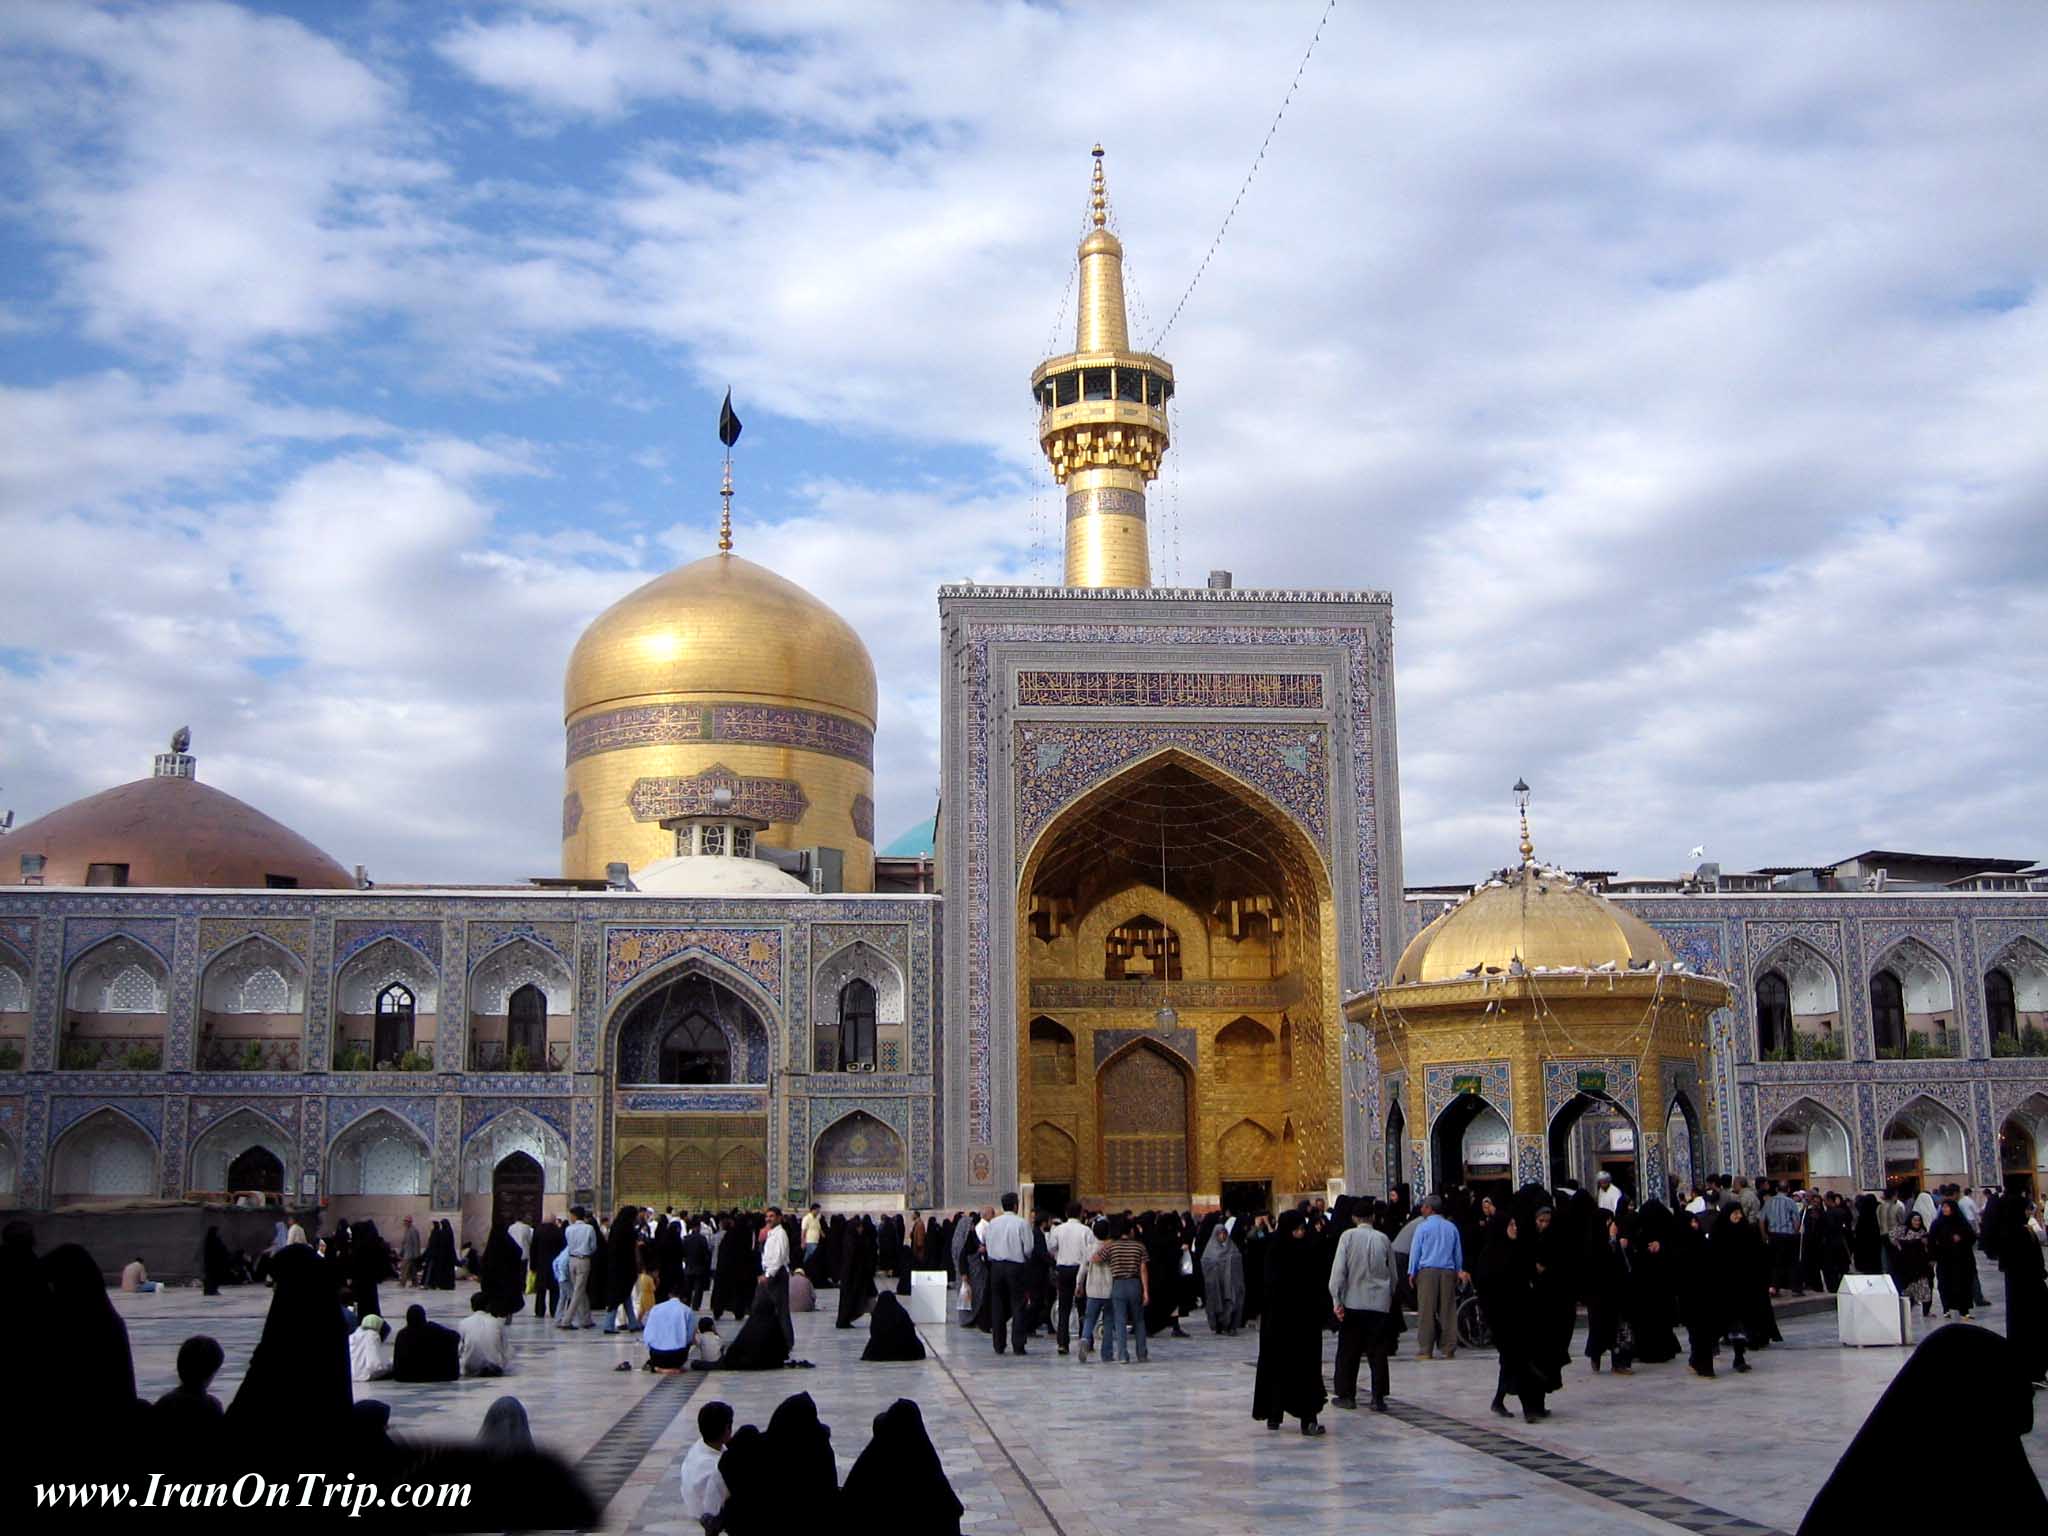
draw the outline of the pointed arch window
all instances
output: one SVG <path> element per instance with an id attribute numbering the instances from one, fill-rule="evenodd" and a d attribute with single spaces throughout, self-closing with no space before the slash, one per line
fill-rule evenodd
<path id="1" fill-rule="evenodd" d="M 1879 1056 L 1903 1056 L 1906 1044 L 1904 993 L 1900 978 L 1891 969 L 1883 969 L 1873 975 L 1870 984 L 1870 1004 L 1875 1047 Z"/>
<path id="2" fill-rule="evenodd" d="M 2018 1019 L 2015 987 L 2011 974 L 2002 968 L 1992 968 L 1985 976 L 1986 1017 L 1992 1041 L 2017 1039 Z"/>
<path id="3" fill-rule="evenodd" d="M 398 1059 L 414 1049 L 416 1012 L 415 994 L 402 983 L 392 983 L 381 990 L 376 997 L 373 1059 L 380 1066 Z"/>
<path id="4" fill-rule="evenodd" d="M 838 1000 L 840 1056 L 839 1070 L 873 1067 L 876 1057 L 877 994 L 874 987 L 864 979 L 856 977 L 848 981 L 841 989 Z"/>
<path id="5" fill-rule="evenodd" d="M 1791 991 L 1787 978 L 1779 971 L 1774 969 L 1765 972 L 1756 982 L 1755 999 L 1759 1054 L 1766 1059 L 1788 1059 L 1792 1049 L 1792 1024 Z"/>
<path id="6" fill-rule="evenodd" d="M 684 1085 L 732 1082 L 729 1050 L 725 1036 L 715 1020 L 701 1012 L 693 1011 L 674 1025 L 662 1039 L 659 1052 L 660 1082 Z"/>
<path id="7" fill-rule="evenodd" d="M 507 1057 L 523 1049 L 530 1064 L 536 1068 L 544 1064 L 547 1050 L 547 998 L 542 989 L 533 983 L 526 983 L 517 988 L 508 998 Z"/>

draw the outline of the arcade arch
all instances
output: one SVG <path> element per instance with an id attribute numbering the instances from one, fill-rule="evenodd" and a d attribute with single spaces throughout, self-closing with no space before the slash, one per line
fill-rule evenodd
<path id="1" fill-rule="evenodd" d="M 124 934 L 108 938 L 78 956 L 67 969 L 65 987 L 66 1010 L 59 1065 L 70 1070 L 110 1067 L 149 1071 L 161 1068 L 168 1019 L 169 979 L 166 963 L 146 945 Z"/>
<path id="2" fill-rule="evenodd" d="M 1902 1107 L 1885 1126 L 1882 1151 L 1886 1186 L 1909 1199 L 1923 1189 L 1932 1190 L 1949 1183 L 1969 1184 L 1966 1131 L 1953 1112 L 1929 1098 L 1921 1095 Z"/>
<path id="3" fill-rule="evenodd" d="M 522 935 L 493 949 L 476 964 L 468 981 L 468 1059 L 470 1071 L 553 1072 L 567 1069 L 574 1034 L 575 984 L 568 965 L 550 949 Z"/>
<path id="4" fill-rule="evenodd" d="M 194 1143 L 188 1164 L 187 1179 L 190 1198 L 228 1199 L 252 1191 L 280 1200 L 285 1193 L 285 1171 L 294 1159 L 290 1139 L 275 1123 L 252 1109 L 237 1109 L 207 1129 Z"/>
<path id="5" fill-rule="evenodd" d="M 1753 990 L 1758 1056 L 1761 1060 L 1838 1059 L 1844 1056 L 1839 982 L 1834 967 L 1816 949 L 1794 937 L 1777 946 L 1757 968 Z"/>
<path id="6" fill-rule="evenodd" d="M 305 969 L 295 954 L 269 937 L 257 933 L 227 947 L 209 962 L 201 977 L 201 1029 L 198 1064 L 202 1070 L 298 1070 L 306 999 Z"/>
<path id="7" fill-rule="evenodd" d="M 109 1202 L 157 1195 L 157 1146 L 150 1134 L 120 1112 L 107 1107 L 90 1114 L 65 1131 L 52 1149 L 50 1186 L 53 1206 Z"/>
<path id="8" fill-rule="evenodd" d="M 1513 1139 L 1509 1121 L 1501 1111 L 1481 1095 L 1469 1091 L 1454 1096 L 1439 1113 L 1431 1132 L 1432 1156 L 1429 1184 L 1436 1191 L 1460 1184 L 1497 1198 L 1513 1192 Z"/>
<path id="9" fill-rule="evenodd" d="M 366 946 L 339 968 L 335 990 L 334 1064 L 337 1070 L 422 1069 L 431 1068 L 438 1020 L 438 973 L 426 956 L 398 938 L 386 937 Z"/>

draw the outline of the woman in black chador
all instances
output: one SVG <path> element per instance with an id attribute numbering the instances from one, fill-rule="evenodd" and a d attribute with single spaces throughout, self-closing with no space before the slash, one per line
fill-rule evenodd
<path id="1" fill-rule="evenodd" d="M 1951 1325 L 1929 1334 L 1884 1392 L 1808 1510 L 1797 1536 L 1838 1536 L 1842 1533 L 1952 1528 L 1963 1510 L 1959 1500 L 1965 1497 L 1999 1529 L 2036 1532 L 2048 1527 L 2048 1499 L 2028 1460 L 2024 1439 L 2033 1426 L 2032 1394 L 2008 1341 L 1979 1326 Z M 1967 1449 L 1967 1485 L 1953 1477 L 1914 1475 L 1925 1463 L 1930 1415 L 1937 1415 Z"/>
<path id="2" fill-rule="evenodd" d="M 1939 1213 L 1931 1231 L 1929 1243 L 1934 1263 L 1936 1282 L 1944 1314 L 1959 1314 L 1964 1321 L 1970 1321 L 1976 1286 L 1975 1253 L 1975 1234 L 1953 1198 L 1943 1198 L 1939 1205 Z"/>
<path id="3" fill-rule="evenodd" d="M 1745 1352 L 1761 1350 L 1781 1339 L 1770 1297 L 1770 1256 L 1760 1223 L 1750 1219 L 1743 1208 L 1737 1204 L 1723 1211 L 1707 1241 L 1715 1285 L 1720 1293 L 1723 1336 L 1733 1347 L 1735 1371 L 1748 1371 Z"/>
<path id="4" fill-rule="evenodd" d="M 495 1316 L 506 1318 L 521 1312 L 525 1305 L 524 1285 L 526 1265 L 506 1225 L 500 1221 L 491 1225 L 481 1260 L 481 1288 L 487 1299 L 488 1310 Z"/>
<path id="5" fill-rule="evenodd" d="M 1545 1417 L 1546 1373 L 1532 1356 L 1539 1346 L 1533 1239 L 1523 1237 L 1518 1217 L 1508 1213 L 1496 1214 L 1486 1231 L 1473 1271 L 1477 1291 L 1499 1358 L 1497 1386 L 1490 1408 L 1502 1417 L 1513 1417 L 1504 1400 L 1512 1394 L 1521 1400 L 1526 1421 L 1535 1422 Z"/>
<path id="6" fill-rule="evenodd" d="M 750 1310 L 733 1344 L 722 1353 L 722 1368 L 737 1370 L 779 1369 L 789 1357 L 789 1347 L 783 1335 L 773 1295 L 765 1288 L 756 1288 Z"/>
<path id="7" fill-rule="evenodd" d="M 1876 1195 L 1865 1193 L 1857 1196 L 1851 1240 L 1851 1252 L 1853 1267 L 1858 1274 L 1868 1275 L 1883 1273 L 1883 1236 L 1878 1217 L 1878 1201 Z"/>
<path id="8" fill-rule="evenodd" d="M 1720 1339 L 1726 1325 L 1723 1293 L 1714 1269 L 1700 1215 L 1686 1212 L 1679 1217 L 1679 1233 L 1676 1248 L 1675 1273 L 1679 1312 L 1688 1340 L 1688 1364 L 1701 1377 L 1713 1377 Z"/>
<path id="9" fill-rule="evenodd" d="M 892 1536 L 959 1536 L 964 1508 L 945 1475 L 915 1402 L 900 1398 L 873 1420 L 873 1438 L 857 1459 L 843 1486 L 843 1498 L 848 1509 L 892 1511 L 885 1522 Z"/>
<path id="10" fill-rule="evenodd" d="M 1996 1247 L 1998 1263 L 2005 1276 L 2005 1331 L 2026 1380 L 2039 1385 L 2048 1379 L 2048 1281 L 2044 1281 L 2043 1249 L 2026 1223 L 2026 1201 L 2022 1195 L 2009 1191 L 2003 1195 L 1987 1224 L 1990 1234 L 1986 1247 Z"/>
<path id="11" fill-rule="evenodd" d="M 352 1225 L 348 1253 L 348 1271 L 352 1298 L 358 1317 L 374 1313 L 381 1315 L 378 1291 L 380 1284 L 395 1278 L 388 1245 L 382 1238 L 372 1220 L 362 1220 Z"/>
<path id="12" fill-rule="evenodd" d="M 1654 1198 L 1643 1205 L 1635 1221 L 1630 1250 L 1630 1271 L 1627 1292 L 1627 1317 L 1634 1341 L 1637 1362 L 1660 1365 L 1677 1357 L 1679 1350 L 1675 1321 L 1678 1228 L 1670 1210 Z"/>
<path id="13" fill-rule="evenodd" d="M 268 1455 L 326 1456 L 350 1432 L 352 1397 L 347 1331 L 338 1296 L 336 1268 L 302 1244 L 283 1249 L 272 1266 L 275 1287 L 263 1330 L 236 1395 L 226 1410 L 227 1438 L 238 1446 L 253 1444 Z"/>
<path id="14" fill-rule="evenodd" d="M 715 1320 L 728 1310 L 735 1318 L 746 1318 L 750 1313 L 759 1265 L 753 1245 L 751 1225 L 746 1217 L 727 1217 L 714 1260 L 710 1315 Z"/>
<path id="15" fill-rule="evenodd" d="M 855 1320 L 863 1315 L 876 1293 L 875 1278 L 877 1259 L 877 1241 L 874 1229 L 863 1216 L 849 1223 L 842 1249 L 842 1266 L 836 1277 L 839 1288 L 839 1302 L 835 1326 L 842 1329 L 851 1328 Z"/>
<path id="16" fill-rule="evenodd" d="M 233 1259 L 221 1235 L 218 1226 L 208 1226 L 202 1243 L 201 1260 L 203 1294 L 209 1296 L 218 1295 L 222 1284 L 231 1283 L 234 1269 Z"/>
<path id="17" fill-rule="evenodd" d="M 1252 1414 L 1277 1432 L 1287 1414 L 1300 1418 L 1302 1434 L 1314 1437 L 1326 1433 L 1318 1418 L 1327 1400 L 1322 1371 L 1323 1318 L 1332 1308 L 1316 1245 L 1308 1239 L 1304 1219 L 1297 1210 L 1281 1214 L 1277 1235 L 1268 1243 L 1262 1318 Z M 1177 1227 L 1173 1242 L 1178 1253 Z"/>
<path id="18" fill-rule="evenodd" d="M 430 1289 L 452 1290 L 454 1286 L 457 1257 L 452 1227 L 447 1220 L 435 1221 L 427 1241 L 423 1259 L 424 1286 Z"/>
<path id="19" fill-rule="evenodd" d="M 906 1362 L 923 1360 L 927 1356 L 909 1315 L 894 1292 L 884 1292 L 877 1298 L 870 1319 L 870 1338 L 861 1357 L 863 1362 Z"/>
<path id="20" fill-rule="evenodd" d="M 775 1469 L 778 1492 L 787 1510 L 803 1512 L 807 1525 L 824 1516 L 827 1529 L 839 1502 L 837 1463 L 831 1446 L 831 1431 L 819 1418 L 814 1400 L 808 1392 L 799 1392 L 784 1400 L 771 1415 L 765 1434 L 771 1463 Z"/>
<path id="21" fill-rule="evenodd" d="M 1632 1372 L 1632 1349 L 1624 1321 L 1630 1275 L 1629 1245 L 1615 1213 L 1597 1209 L 1593 1214 L 1581 1269 L 1581 1287 L 1587 1310 L 1587 1335 L 1584 1352 L 1594 1373 L 1600 1370 L 1603 1355 L 1611 1355 L 1614 1372 L 1621 1375 Z"/>

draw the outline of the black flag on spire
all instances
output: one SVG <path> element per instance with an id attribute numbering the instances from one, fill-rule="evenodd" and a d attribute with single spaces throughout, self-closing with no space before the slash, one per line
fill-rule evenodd
<path id="1" fill-rule="evenodd" d="M 727 389 L 721 408 L 719 418 L 719 439 L 724 446 L 729 449 L 736 443 L 742 433 L 742 423 L 732 409 L 731 388 Z"/>

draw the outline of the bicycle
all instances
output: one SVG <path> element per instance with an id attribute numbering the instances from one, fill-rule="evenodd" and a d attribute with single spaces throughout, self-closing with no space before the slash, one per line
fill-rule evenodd
<path id="1" fill-rule="evenodd" d="M 1468 1286 L 1458 1302 L 1456 1316 L 1458 1341 L 1461 1348 L 1488 1348 L 1493 1342 L 1491 1331 L 1476 1291 Z"/>

